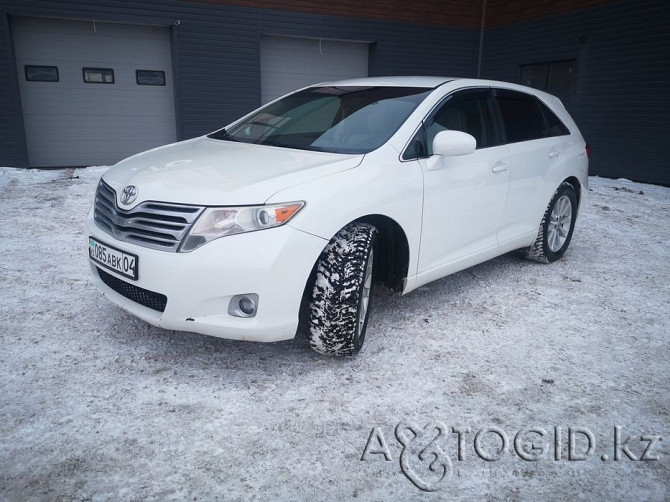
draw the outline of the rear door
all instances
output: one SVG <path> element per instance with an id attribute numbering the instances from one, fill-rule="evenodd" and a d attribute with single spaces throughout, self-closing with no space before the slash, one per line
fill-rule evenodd
<path id="1" fill-rule="evenodd" d="M 501 246 L 536 234 L 542 217 L 556 186 L 551 181 L 550 172 L 566 160 L 562 152 L 560 135 L 553 136 L 542 110 L 542 104 L 535 96 L 513 90 L 495 89 L 493 93 L 503 128 L 504 136 L 511 156 L 508 200 L 498 236 Z"/>

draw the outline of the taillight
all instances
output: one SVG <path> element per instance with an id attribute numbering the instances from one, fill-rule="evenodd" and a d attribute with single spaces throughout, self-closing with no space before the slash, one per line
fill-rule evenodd
<path id="1" fill-rule="evenodd" d="M 586 144 L 585 148 L 587 156 L 587 158 L 589 158 L 590 160 L 591 148 L 589 144 Z"/>

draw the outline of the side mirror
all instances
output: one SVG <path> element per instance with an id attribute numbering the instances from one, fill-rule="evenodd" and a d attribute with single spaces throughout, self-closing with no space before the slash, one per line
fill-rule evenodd
<path id="1" fill-rule="evenodd" d="M 474 152 L 476 148 L 476 139 L 471 135 L 464 132 L 453 130 L 447 130 L 437 133 L 433 141 L 433 154 L 443 156 L 457 156 L 470 154 Z"/>

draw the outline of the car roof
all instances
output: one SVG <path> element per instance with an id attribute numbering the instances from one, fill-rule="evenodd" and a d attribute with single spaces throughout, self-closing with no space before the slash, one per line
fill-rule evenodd
<path id="1" fill-rule="evenodd" d="M 426 76 L 389 76 L 385 77 L 374 77 L 350 79 L 337 81 L 323 82 L 308 87 L 315 87 L 328 86 L 343 87 L 347 86 L 354 87 L 378 86 L 382 87 L 386 86 L 391 87 L 416 87 L 421 88 L 434 89 L 446 83 L 453 83 L 457 86 L 468 87 L 472 86 L 476 87 L 480 86 L 514 90 L 523 92 L 534 95 L 542 99 L 546 103 L 547 101 L 564 107 L 559 98 L 538 89 L 533 88 L 514 83 L 484 79 L 446 77 Z"/>
<path id="2" fill-rule="evenodd" d="M 408 87 L 435 88 L 445 83 L 455 80 L 455 78 L 447 77 L 423 76 L 389 76 L 387 77 L 376 77 L 349 79 L 345 80 L 324 82 L 315 85 L 320 86 L 371 86 Z"/>

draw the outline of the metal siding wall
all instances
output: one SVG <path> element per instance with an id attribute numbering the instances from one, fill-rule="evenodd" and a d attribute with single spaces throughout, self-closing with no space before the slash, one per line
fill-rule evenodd
<path id="1" fill-rule="evenodd" d="M 627 0 L 621 2 L 513 25 L 487 29 L 485 36 L 482 77 L 517 82 L 519 64 L 576 58 L 578 66 L 576 79 L 571 98 L 565 101 L 566 108 L 570 111 L 592 149 L 590 173 L 670 185 L 670 168 L 665 151 L 670 132 L 670 94 L 667 89 L 670 76 L 670 34 L 666 26 L 670 18 L 670 3 L 664 0 Z"/>
<path id="2" fill-rule="evenodd" d="M 259 14 L 259 29 L 263 35 L 271 35 L 321 37 L 343 40 L 375 42 L 375 47 L 373 75 L 407 75 L 474 76 L 475 63 L 474 58 L 479 31 L 475 29 L 446 26 L 423 25 L 364 19 L 312 15 L 281 11 L 261 10 Z"/>
<path id="3" fill-rule="evenodd" d="M 46 0 L 0 0 L 0 9 L 14 15 L 79 19 L 92 19 L 122 23 L 173 26 L 178 19 L 180 24 L 173 27 L 173 67 L 177 97 L 176 101 L 177 127 L 181 139 L 197 136 L 220 127 L 260 105 L 260 35 L 319 37 L 347 40 L 375 42 L 370 74 L 382 75 L 403 74 L 422 74 L 464 76 L 474 76 L 474 60 L 478 31 L 470 28 L 454 28 L 250 8 L 173 0 L 93 0 L 86 2 L 78 0 L 62 0 L 57 3 Z M 20 145 L 24 138 L 21 126 L 21 111 L 18 106 L 4 111 L 0 118 L 0 164 L 25 165 L 25 145 Z M 0 106 L 18 102 L 15 74 L 2 71 L 0 75 Z M 7 45 L 9 38 L 0 25 L 0 69 L 12 66 Z"/>
<path id="4" fill-rule="evenodd" d="M 181 24 L 175 28 L 178 45 L 178 84 L 182 122 L 183 139 L 194 137 L 219 128 L 255 108 L 260 102 L 260 70 L 259 39 L 256 19 L 253 13 L 239 12 L 234 9 L 225 8 L 197 14 L 185 13 L 180 17 Z M 221 10 L 229 12 L 215 12 Z"/>
<path id="5" fill-rule="evenodd" d="M 258 9 L 171 0 L 96 0 L 85 3 L 75 0 L 0 0 L 0 164 L 21 166 L 27 163 L 21 111 L 6 15 L 27 15 L 170 26 L 180 19 L 180 25 L 173 28 L 178 127 L 183 139 L 211 131 L 260 105 L 260 64 L 259 41 L 261 35 L 307 36 L 375 42 L 371 61 L 371 75 L 422 74 L 473 76 L 479 31 L 468 28 L 444 27 Z M 565 102 L 593 148 L 592 173 L 670 184 L 670 171 L 665 160 L 665 144 L 670 134 L 670 95 L 666 90 L 670 75 L 670 35 L 666 25 L 670 15 L 670 4 L 662 0 L 627 0 L 607 5 L 486 30 L 482 76 L 517 82 L 519 64 L 574 58 L 578 59 L 578 75 L 572 98 Z M 587 38 L 582 45 L 578 39 L 583 35 Z"/>
<path id="6" fill-rule="evenodd" d="M 261 105 L 260 70 L 260 37 L 265 35 L 306 37 L 371 42 L 375 44 L 373 75 L 419 74 L 473 76 L 474 70 L 473 45 L 479 33 L 473 29 L 428 26 L 260 9 L 251 10 L 219 6 L 207 14 L 207 29 L 204 20 L 190 15 L 177 28 L 179 39 L 179 65 L 184 133 L 184 137 L 193 137 L 218 128 Z M 210 87 L 204 88 L 192 72 L 205 71 L 211 77 Z M 211 64 L 217 65 L 211 72 L 206 68 Z M 212 58 L 212 53 L 219 57 Z"/>
<path id="7" fill-rule="evenodd" d="M 27 165 L 27 153 L 21 108 L 11 36 L 6 13 L 0 11 L 0 165 L 23 167 Z"/>

